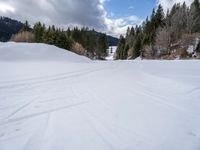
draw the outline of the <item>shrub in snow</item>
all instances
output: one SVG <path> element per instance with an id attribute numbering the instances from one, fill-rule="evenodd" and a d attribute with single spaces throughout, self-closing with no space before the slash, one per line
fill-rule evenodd
<path id="1" fill-rule="evenodd" d="M 21 32 L 20 32 L 15 35 L 12 36 L 10 41 L 19 42 L 30 42 L 28 43 L 34 42 L 34 36 L 31 32 L 25 31 Z"/>
<path id="2" fill-rule="evenodd" d="M 72 47 L 72 51 L 80 55 L 84 55 L 86 51 L 81 44 L 80 44 L 76 42 L 77 43 L 74 43 Z"/>

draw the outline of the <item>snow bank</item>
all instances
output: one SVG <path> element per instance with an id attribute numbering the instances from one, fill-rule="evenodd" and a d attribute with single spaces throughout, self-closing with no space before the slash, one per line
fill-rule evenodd
<path id="1" fill-rule="evenodd" d="M 89 62 L 89 59 L 86 58 L 82 56 L 79 56 L 73 53 L 63 49 L 58 48 L 54 46 L 45 44 L 36 44 L 22 43 L 18 43 L 11 42 L 7 43 L 0 43 L 0 61 L 58 61 L 77 62 Z"/>

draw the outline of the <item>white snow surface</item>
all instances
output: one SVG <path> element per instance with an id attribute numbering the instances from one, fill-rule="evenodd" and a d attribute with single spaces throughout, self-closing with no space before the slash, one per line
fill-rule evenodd
<path id="1" fill-rule="evenodd" d="M 107 55 L 106 60 L 110 60 L 108 61 L 114 60 L 114 56 L 116 52 L 117 48 L 117 46 L 110 46 L 108 50 L 107 49 L 108 53 L 108 57 Z"/>
<path id="2" fill-rule="evenodd" d="M 139 60 L 133 61 L 120 61 L 94 62 L 82 57 L 54 47 L 42 44 L 30 44 L 0 43 L 0 66 L 1 70 L 0 77 L 0 150 L 200 150 L 200 61 L 143 61 Z"/>

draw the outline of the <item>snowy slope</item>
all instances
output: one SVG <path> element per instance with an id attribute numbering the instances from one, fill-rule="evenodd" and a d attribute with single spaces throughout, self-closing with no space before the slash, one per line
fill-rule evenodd
<path id="1" fill-rule="evenodd" d="M 114 60 L 114 56 L 117 49 L 117 46 L 110 46 L 108 50 L 107 49 L 108 53 L 108 57 L 107 55 L 106 60 Z"/>
<path id="2" fill-rule="evenodd" d="M 8 43 L 0 43 L 0 61 L 43 61 L 59 61 L 78 62 L 89 62 L 89 59 L 86 58 L 82 56 L 78 57 L 77 56 L 77 55 L 68 51 L 66 54 L 66 50 L 58 48 L 57 47 L 44 44 L 31 44 L 31 46 L 27 43 L 16 43 L 10 42 Z"/>
<path id="3" fill-rule="evenodd" d="M 23 48 L 16 48 L 21 45 L 9 43 L 0 46 L 0 67 L 2 71 L 0 75 L 0 150 L 104 150 L 200 150 L 200 78 L 199 61 L 120 61 L 96 62 L 76 63 L 81 61 L 86 62 L 81 56 L 72 55 L 68 52 L 58 54 L 53 48 L 46 45 L 27 44 L 23 44 Z M 30 50 L 31 56 L 25 53 L 24 56 L 32 58 L 33 52 L 35 46 L 40 46 L 41 50 L 48 46 L 57 58 L 63 58 L 58 61 L 47 55 L 39 56 L 31 61 L 26 58 L 13 58 L 16 52 L 23 54 L 27 49 Z M 64 59 L 64 54 L 71 57 L 69 62 Z M 5 55 L 5 50 L 9 51 L 9 55 Z"/>

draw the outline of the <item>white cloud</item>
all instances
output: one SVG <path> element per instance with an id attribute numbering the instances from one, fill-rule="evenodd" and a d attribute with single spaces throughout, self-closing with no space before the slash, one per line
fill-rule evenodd
<path id="1" fill-rule="evenodd" d="M 174 4 L 177 3 L 181 3 L 181 4 L 185 2 L 187 6 L 188 4 L 188 6 L 194 1 L 192 0 L 157 0 L 157 4 L 161 4 L 166 12 L 168 10 L 166 9 L 171 9 Z"/>
<path id="2" fill-rule="evenodd" d="M 108 14 L 107 14 L 106 10 L 105 10 L 103 5 L 102 4 L 103 11 L 104 9 L 104 14 L 103 19 L 104 17 L 104 23 L 105 27 L 104 32 L 106 32 L 108 34 L 113 36 L 118 37 L 121 35 L 125 35 L 128 27 L 134 26 L 142 24 L 143 21 L 144 20 L 134 15 L 130 16 L 124 17 L 113 19 L 114 14 L 112 12 L 112 15 Z M 108 0 L 104 0 L 104 2 L 106 1 L 110 1 Z"/>
<path id="3" fill-rule="evenodd" d="M 0 12 L 3 13 L 10 12 L 14 12 L 15 10 L 15 8 L 8 4 L 1 2 L 0 3 Z"/>
<path id="4" fill-rule="evenodd" d="M 125 34 L 128 27 L 135 26 L 140 24 L 144 21 L 136 16 L 129 16 L 127 17 L 122 18 L 114 19 L 105 18 L 105 23 L 107 27 L 107 33 L 112 35 L 114 36 L 118 36 L 122 34 L 123 35 Z"/>
<path id="5" fill-rule="evenodd" d="M 103 18 L 102 17 L 104 13 L 104 9 L 102 7 L 102 3 L 98 0 L 72 0 L 74 1 L 68 0 L 0 0 L 1 8 L 0 10 L 5 10 L 1 14 L 1 15 L 10 17 L 23 21 L 27 20 L 33 23 L 38 22 L 36 21 L 41 21 L 47 24 L 53 24 L 61 26 L 72 24 L 92 27 L 96 28 L 100 28 L 102 26 L 101 22 L 103 22 Z"/>
<path id="6" fill-rule="evenodd" d="M 133 6 L 129 6 L 128 9 L 134 9 L 134 7 Z"/>
<path id="7" fill-rule="evenodd" d="M 91 28 L 94 28 L 99 31 L 106 32 L 111 35 L 118 36 L 125 33 L 127 27 L 133 25 L 141 23 L 141 19 L 135 16 L 123 17 L 124 18 L 111 19 L 115 15 L 112 13 L 108 14 L 104 7 L 104 3 L 110 0 L 52 0 L 0 0 L 0 11 L 1 15 L 13 18 L 22 21 L 28 20 L 32 24 L 36 22 L 40 21 L 48 25 L 52 25 L 53 24 L 60 27 L 77 26 L 81 27 L 82 26 L 87 26 Z"/>

